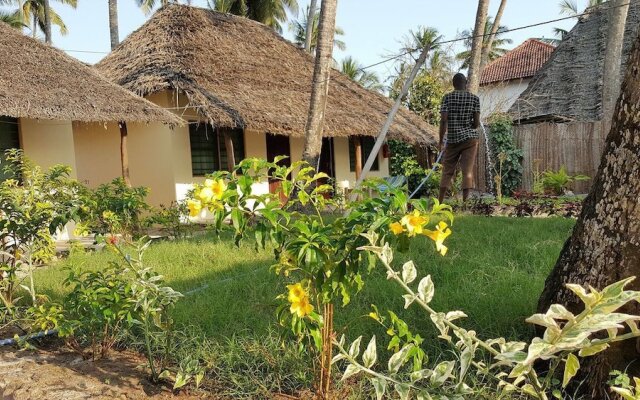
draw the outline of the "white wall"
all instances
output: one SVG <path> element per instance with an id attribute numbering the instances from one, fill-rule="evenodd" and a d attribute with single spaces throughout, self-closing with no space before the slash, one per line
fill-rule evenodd
<path id="1" fill-rule="evenodd" d="M 527 87 L 531 79 L 520 79 L 505 82 L 501 82 L 482 86 L 479 90 L 479 94 L 481 105 L 481 117 L 484 119 L 497 112 L 507 112 L 521 94 Z"/>

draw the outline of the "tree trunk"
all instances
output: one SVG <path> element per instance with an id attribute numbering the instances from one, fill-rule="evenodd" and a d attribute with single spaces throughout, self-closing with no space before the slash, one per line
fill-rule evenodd
<path id="1" fill-rule="evenodd" d="M 111 51 L 119 44 L 119 28 L 118 17 L 117 0 L 108 0 L 109 16 L 110 39 L 111 43 Z"/>
<path id="2" fill-rule="evenodd" d="M 311 53 L 312 45 L 313 42 L 314 24 L 317 6 L 317 0 L 310 0 L 309 11 L 308 10 L 306 29 L 305 46 L 305 50 L 309 53 Z"/>
<path id="3" fill-rule="evenodd" d="M 45 41 L 47 44 L 51 44 L 52 42 L 51 28 L 50 5 L 50 1 L 48 0 L 44 0 L 44 15 Z"/>
<path id="4" fill-rule="evenodd" d="M 603 156 L 591 190 L 583 205 L 583 209 L 572 234 L 566 243 L 552 272 L 546 281 L 544 290 L 539 301 L 539 310 L 546 310 L 551 304 L 560 303 L 576 313 L 583 308 L 580 302 L 564 285 L 570 283 L 589 285 L 599 289 L 629 276 L 640 276 L 640 182 L 640 36 L 629 59 L 621 94 L 617 102 L 611 130 L 606 140 Z M 639 365 L 630 362 L 637 360 L 638 352 L 635 341 L 626 341 L 596 356 L 584 359 L 581 370 L 587 380 L 582 386 L 589 391 L 586 398 L 599 399 L 605 398 L 608 374 L 611 369 L 627 370 L 632 375 L 637 375 Z M 623 311 L 636 314 L 640 311 L 640 307 L 637 303 L 632 308 Z M 640 284 L 636 280 L 631 289 L 640 290 Z"/>
<path id="5" fill-rule="evenodd" d="M 483 36 L 488 13 L 489 0 L 479 0 L 472 42 L 471 55 L 468 76 L 468 90 L 473 93 L 477 93 L 479 88 L 479 82 L 481 67 L 481 62 L 483 42 L 484 37 Z"/>
<path id="6" fill-rule="evenodd" d="M 128 132 L 126 122 L 120 122 L 119 124 L 121 141 L 120 144 L 121 161 L 122 177 L 125 183 L 129 187 L 133 186 L 131 184 L 129 170 L 128 145 L 127 146 L 128 136 Z"/>
<path id="7" fill-rule="evenodd" d="M 32 29 L 32 37 L 35 39 L 37 36 L 38 20 L 36 15 L 34 12 L 32 24 L 33 28 Z"/>
<path id="8" fill-rule="evenodd" d="M 603 76 L 603 97 L 602 101 L 603 115 L 603 128 L 605 132 L 610 128 L 616 101 L 620 91 L 620 83 L 621 77 L 620 71 L 622 60 L 622 53 L 626 23 L 629 6 L 629 0 L 611 0 L 612 4 L 609 17 L 609 22 L 605 52 Z"/>
<path id="9" fill-rule="evenodd" d="M 318 165 L 321 149 L 325 114 L 329 88 L 329 84 L 333 50 L 337 7 L 337 0 L 323 0 L 321 4 L 318 38 L 318 42 L 316 48 L 316 55 L 308 117 L 305 131 L 305 142 L 303 154 L 303 159 L 316 169 Z"/>
<path id="10" fill-rule="evenodd" d="M 494 19 L 492 29 L 489 36 L 483 46 L 482 51 L 480 69 L 478 75 L 481 75 L 481 71 L 489 62 L 489 58 L 493 44 L 493 42 L 498 32 L 500 26 L 501 20 L 504 10 L 506 6 L 507 0 L 501 0 L 500 6 Z"/>

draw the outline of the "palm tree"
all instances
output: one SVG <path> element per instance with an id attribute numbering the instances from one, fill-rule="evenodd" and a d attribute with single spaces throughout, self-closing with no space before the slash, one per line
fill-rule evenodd
<path id="1" fill-rule="evenodd" d="M 479 0 L 477 9 L 475 25 L 470 39 L 471 41 L 470 52 L 468 64 L 468 88 L 470 92 L 474 93 L 478 92 L 481 64 L 482 49 L 485 42 L 485 36 L 479 36 L 482 34 L 486 34 L 490 32 L 487 28 L 489 0 Z"/>
<path id="2" fill-rule="evenodd" d="M 118 19 L 117 0 L 108 0 L 109 24 L 110 33 L 111 51 L 118 45 L 119 41 L 119 28 Z"/>
<path id="3" fill-rule="evenodd" d="M 578 6 L 577 0 L 562 0 L 559 5 L 561 14 L 569 16 L 577 16 L 585 11 L 580 11 L 579 4 Z M 565 38 L 568 33 L 568 31 L 561 28 L 554 28 L 554 33 L 556 34 L 557 38 L 561 40 Z M 588 0 L 587 4 L 587 8 L 595 6 L 603 3 L 608 0 Z"/>
<path id="4" fill-rule="evenodd" d="M 23 19 L 19 9 L 12 12 L 0 11 L 0 22 L 5 23 L 14 28 L 18 29 L 22 29 L 25 25 Z"/>
<path id="5" fill-rule="evenodd" d="M 308 27 L 312 25 L 312 34 L 310 37 L 310 47 L 309 52 L 314 53 L 317 46 L 318 34 L 319 15 L 317 11 L 313 13 L 313 23 L 310 25 L 308 19 L 310 9 L 307 7 L 303 15 L 302 19 L 292 21 L 289 25 L 289 29 L 294 35 L 294 42 L 298 47 L 305 48 L 307 39 Z M 340 50 L 344 51 L 347 47 L 345 42 L 334 38 L 334 46 Z M 344 36 L 344 31 L 340 27 L 336 27 L 335 32 L 335 36 Z"/>
<path id="6" fill-rule="evenodd" d="M 603 99 L 602 101 L 604 126 L 605 132 L 609 129 L 617 99 L 620 92 L 620 71 L 625 29 L 629 6 L 628 0 L 611 0 L 614 6 L 610 11 L 609 23 L 605 51 L 603 77 Z"/>
<path id="7" fill-rule="evenodd" d="M 20 18 L 20 26 L 30 26 L 32 36 L 36 37 L 38 30 L 46 32 L 45 15 L 45 2 L 48 3 L 48 0 L 0 0 L 0 4 L 12 5 L 16 5 L 17 9 L 9 14 L 11 20 L 15 20 L 16 18 Z M 56 25 L 60 30 L 60 35 L 66 35 L 68 32 L 67 27 L 61 17 L 51 8 L 49 8 L 49 18 L 52 25 Z M 65 4 L 70 6 L 76 8 L 78 4 L 77 0 L 55 0 L 61 4 Z M 12 24 L 12 26 L 18 26 Z"/>
<path id="8" fill-rule="evenodd" d="M 512 40 L 504 37 L 505 32 L 509 28 L 505 26 L 501 26 L 497 29 L 495 37 L 492 42 L 489 50 L 487 56 L 489 62 L 498 58 L 505 54 L 508 50 L 504 46 L 512 43 Z M 461 36 L 466 37 L 464 43 L 467 49 L 456 56 L 457 59 L 462 62 L 460 69 L 465 69 L 469 68 L 471 58 L 472 36 L 475 36 L 468 30 L 461 32 Z M 493 28 L 493 21 L 491 17 L 488 17 L 485 25 L 484 34 L 488 36 L 483 37 L 484 44 L 486 45 L 490 34 Z"/>
<path id="9" fill-rule="evenodd" d="M 269 26 L 281 34 L 282 31 L 282 24 L 288 20 L 287 11 L 298 14 L 298 5 L 297 0 L 209 0 L 209 7 L 216 11 L 229 13 L 246 17 L 257 21 Z M 141 1 L 148 1 L 155 2 L 155 0 L 138 0 Z"/>
<path id="10" fill-rule="evenodd" d="M 382 92 L 383 87 L 377 74 L 364 70 L 360 64 L 350 56 L 343 59 L 340 66 L 340 70 L 352 80 L 356 82 L 365 88 L 373 91 Z"/>

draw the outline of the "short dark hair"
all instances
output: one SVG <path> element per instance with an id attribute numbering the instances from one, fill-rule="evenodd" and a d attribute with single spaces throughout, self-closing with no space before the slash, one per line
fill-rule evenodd
<path id="1" fill-rule="evenodd" d="M 467 80 L 466 76 L 465 75 L 461 73 L 456 73 L 458 74 L 455 74 L 452 81 L 455 88 L 461 87 L 462 86 L 466 86 Z"/>

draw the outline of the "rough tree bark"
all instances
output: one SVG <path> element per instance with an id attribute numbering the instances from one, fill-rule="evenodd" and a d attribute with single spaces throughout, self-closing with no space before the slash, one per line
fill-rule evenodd
<path id="1" fill-rule="evenodd" d="M 616 101 L 620 92 L 620 84 L 621 76 L 620 72 L 624 39 L 624 35 L 629 7 L 629 0 L 611 0 L 612 7 L 609 11 L 609 22 L 605 52 L 603 76 L 603 95 L 602 103 L 603 113 L 603 128 L 605 132 L 610 128 Z"/>
<path id="2" fill-rule="evenodd" d="M 489 63 L 489 58 L 493 44 L 493 42 L 498 32 L 500 26 L 501 20 L 504 10 L 506 6 L 507 0 L 501 0 L 500 6 L 494 19 L 492 29 L 489 36 L 483 46 L 481 56 L 480 71 L 477 73 L 481 74 L 482 69 Z"/>
<path id="3" fill-rule="evenodd" d="M 108 0 L 109 22 L 110 33 L 111 51 L 119 44 L 119 30 L 118 17 L 117 0 Z"/>
<path id="4" fill-rule="evenodd" d="M 479 84 L 481 65 L 482 49 L 484 36 L 483 36 L 488 13 L 489 0 L 479 0 L 474 30 L 473 29 L 473 34 L 470 63 L 468 74 L 468 90 L 473 93 L 477 93 L 479 88 Z"/>
<path id="5" fill-rule="evenodd" d="M 44 25 L 45 41 L 47 44 L 51 44 L 52 42 L 51 25 L 50 6 L 50 2 L 49 0 L 45 0 L 43 1 L 44 9 Z"/>
<path id="6" fill-rule="evenodd" d="M 629 276 L 640 276 L 640 36 L 629 59 L 621 93 L 616 105 L 611 131 L 608 135 L 600 165 L 591 190 L 583 205 L 583 209 L 571 236 L 567 241 L 552 272 L 546 281 L 544 290 L 539 301 L 539 311 L 545 310 L 553 303 L 563 304 L 573 311 L 579 311 L 583 308 L 578 299 L 564 285 L 568 283 L 577 283 L 601 289 L 605 286 Z M 606 399 L 608 373 L 613 367 L 637 376 L 639 365 L 635 362 L 638 357 L 637 341 L 628 341 L 595 356 L 581 360 L 587 398 L 594 399 Z M 638 303 L 633 307 L 624 311 L 636 314 L 640 311 Z M 640 281 L 633 282 L 633 290 L 640 290 Z"/>
<path id="7" fill-rule="evenodd" d="M 309 11 L 308 11 L 306 28 L 305 47 L 305 51 L 311 54 L 314 27 L 314 23 L 317 7 L 317 0 L 310 0 Z"/>
<path id="8" fill-rule="evenodd" d="M 316 48 L 316 55 L 308 117 L 305 132 L 305 142 L 303 154 L 303 159 L 316 169 L 317 167 L 321 150 L 324 125 L 324 120 L 329 88 L 329 84 L 333 50 L 337 7 L 337 0 L 322 0 L 321 5 L 318 33 L 318 42 Z"/>

